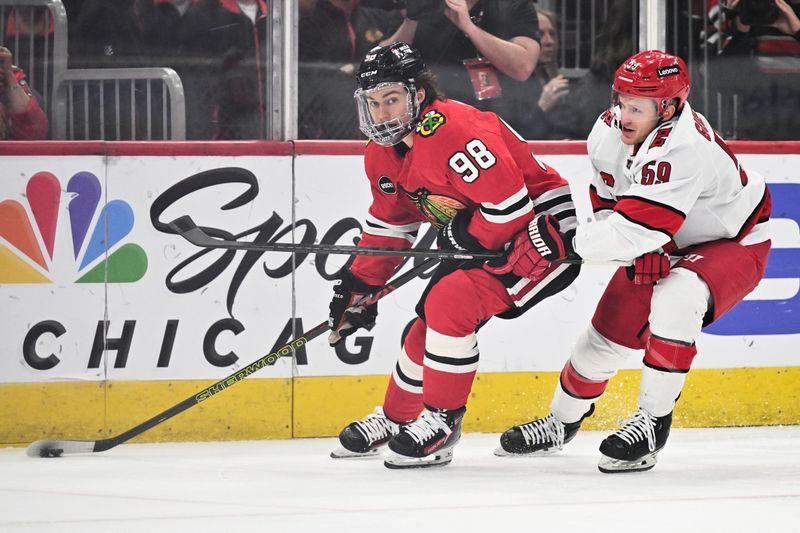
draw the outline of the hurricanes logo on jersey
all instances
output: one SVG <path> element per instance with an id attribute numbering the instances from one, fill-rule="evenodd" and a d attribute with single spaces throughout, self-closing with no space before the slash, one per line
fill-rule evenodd
<path id="1" fill-rule="evenodd" d="M 441 229 L 445 225 L 455 216 L 457 212 L 466 207 L 462 202 L 453 198 L 447 196 L 432 194 L 427 189 L 417 189 L 415 192 L 405 192 L 409 198 L 417 207 L 420 211 L 437 229 Z"/>
<path id="2" fill-rule="evenodd" d="M 446 116 L 435 110 L 431 110 L 424 115 L 417 126 L 417 132 L 423 137 L 428 137 L 433 135 L 439 127 L 446 122 Z"/>

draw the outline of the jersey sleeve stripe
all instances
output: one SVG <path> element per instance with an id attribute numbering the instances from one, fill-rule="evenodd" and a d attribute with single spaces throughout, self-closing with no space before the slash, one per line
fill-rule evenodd
<path id="1" fill-rule="evenodd" d="M 536 197 L 534 204 L 538 209 L 540 205 L 545 204 L 558 198 L 566 196 L 571 198 L 571 191 L 568 185 L 564 185 L 543 192 Z"/>
<path id="2" fill-rule="evenodd" d="M 574 207 L 571 195 L 566 193 L 565 195 L 543 202 L 534 202 L 535 208 L 537 214 L 546 213 L 551 213 L 560 209 Z"/>
<path id="3" fill-rule="evenodd" d="M 652 206 L 664 210 L 670 211 L 682 219 L 686 219 L 686 214 L 674 207 L 667 204 L 661 203 L 649 198 L 638 196 L 623 196 L 617 204 L 618 209 L 623 202 L 630 202 L 634 203 L 627 205 L 643 204 Z"/>
<path id="4" fill-rule="evenodd" d="M 527 199 L 528 199 L 528 193 L 527 188 L 523 186 L 522 188 L 504 200 L 497 204 L 486 202 L 481 202 L 481 208 L 492 211 L 506 211 L 514 206 Z"/>
<path id="5" fill-rule="evenodd" d="M 564 231 L 571 229 L 577 226 L 577 219 L 575 206 L 568 186 L 563 186 L 548 192 L 542 195 L 534 201 L 536 215 L 540 215 L 549 214 L 555 216 L 561 224 L 561 230 Z"/>
<path id="6" fill-rule="evenodd" d="M 685 218 L 684 214 L 668 206 L 639 198 L 633 197 L 625 197 L 617 203 L 615 211 L 629 221 L 647 229 L 664 233 L 672 239 L 681 226 Z"/>
<path id="7" fill-rule="evenodd" d="M 534 210 L 533 205 L 529 198 L 526 196 L 505 209 L 495 209 L 485 207 L 485 204 L 481 204 L 480 211 L 488 223 L 503 224 L 509 222 L 525 215 Z"/>
<path id="8" fill-rule="evenodd" d="M 595 186 L 590 184 L 589 191 L 590 201 L 592 206 L 593 212 L 597 212 L 605 209 L 612 210 L 615 208 L 616 202 L 613 200 L 604 198 L 599 195 Z"/>
<path id="9" fill-rule="evenodd" d="M 418 230 L 422 222 L 416 222 L 411 224 L 401 225 L 394 225 L 381 221 L 368 213 L 366 220 L 366 224 L 364 232 L 372 235 L 405 239 L 412 243 L 415 241 Z"/>
<path id="10" fill-rule="evenodd" d="M 554 214 L 555 218 L 561 222 L 562 222 L 570 218 L 576 218 L 576 209 L 567 209 L 562 211 L 561 211 Z"/>

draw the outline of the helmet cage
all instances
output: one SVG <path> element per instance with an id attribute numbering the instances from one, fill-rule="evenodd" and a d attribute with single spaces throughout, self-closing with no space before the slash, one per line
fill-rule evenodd
<path id="1" fill-rule="evenodd" d="M 416 97 L 416 88 L 412 79 L 407 82 L 396 81 L 379 83 L 368 89 L 358 88 L 354 94 L 359 116 L 359 128 L 365 135 L 378 144 L 384 146 L 392 146 L 397 144 L 415 129 L 420 107 Z M 406 111 L 397 116 L 383 122 L 376 123 L 369 108 L 369 95 L 375 91 L 386 89 L 392 86 L 402 87 L 406 92 Z"/>

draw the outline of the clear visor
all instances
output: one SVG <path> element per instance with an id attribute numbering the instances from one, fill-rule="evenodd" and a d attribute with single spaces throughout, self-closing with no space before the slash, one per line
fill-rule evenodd
<path id="1" fill-rule="evenodd" d="M 359 89 L 355 91 L 354 96 L 358 108 L 359 118 L 359 128 L 365 135 L 380 145 L 389 146 L 397 144 L 413 130 L 419 110 L 419 106 L 415 98 L 416 92 L 414 85 L 401 82 L 385 82 L 367 90 Z"/>

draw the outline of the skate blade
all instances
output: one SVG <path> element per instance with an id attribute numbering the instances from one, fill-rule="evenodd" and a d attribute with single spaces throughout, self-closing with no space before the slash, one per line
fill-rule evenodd
<path id="1" fill-rule="evenodd" d="M 449 448 L 424 457 L 412 457 L 401 455 L 391 451 L 387 452 L 384 462 L 384 466 L 390 469 L 400 469 L 423 468 L 438 466 L 444 466 L 450 463 L 453 457 L 453 449 Z"/>
<path id="2" fill-rule="evenodd" d="M 367 452 L 363 453 L 354 452 L 342 447 L 337 448 L 330 453 L 330 457 L 334 459 L 358 459 L 373 458 L 381 456 L 384 450 L 383 446 L 371 449 Z"/>
<path id="3" fill-rule="evenodd" d="M 636 472 L 646 471 L 652 469 L 657 463 L 657 452 L 653 452 L 635 461 L 628 461 L 615 459 L 601 454 L 601 457 L 598 464 L 598 468 L 601 472 L 611 474 L 615 473 Z"/>
<path id="4" fill-rule="evenodd" d="M 561 448 L 552 447 L 544 450 L 539 450 L 527 453 L 520 453 L 510 452 L 504 449 L 500 446 L 494 450 L 494 455 L 498 457 L 511 458 L 525 458 L 549 456 L 561 451 Z"/>

